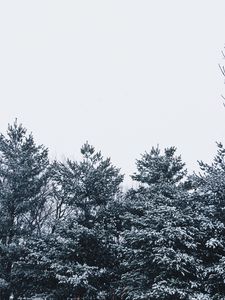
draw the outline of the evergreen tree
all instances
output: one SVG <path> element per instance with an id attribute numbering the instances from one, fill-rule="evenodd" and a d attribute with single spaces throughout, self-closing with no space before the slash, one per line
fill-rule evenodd
<path id="1" fill-rule="evenodd" d="M 85 226 L 90 227 L 98 211 L 106 206 L 108 202 L 116 197 L 120 190 L 120 185 L 123 179 L 123 176 L 119 174 L 119 170 L 112 165 L 109 158 L 103 159 L 101 152 L 95 152 L 94 147 L 85 142 L 81 149 L 81 153 L 83 157 L 82 162 L 67 160 L 66 163 L 59 163 L 55 162 L 53 169 L 53 177 L 55 196 L 57 203 L 60 198 L 66 204 L 71 207 L 77 212 L 77 220 Z"/>
<path id="2" fill-rule="evenodd" d="M 27 282 L 27 287 L 31 281 L 35 282 L 34 286 L 26 291 L 24 291 L 24 295 L 29 295 L 30 291 L 40 293 L 52 293 L 56 299 L 63 299 L 67 297 L 80 297 L 83 299 L 108 299 L 110 292 L 110 283 L 114 276 L 114 267 L 116 263 L 116 257 L 115 248 L 111 247 L 109 239 L 113 236 L 109 233 L 111 227 L 107 221 L 111 222 L 109 217 L 106 221 L 105 213 L 120 196 L 120 185 L 123 179 L 119 169 L 115 168 L 111 163 L 110 159 L 104 159 L 99 151 L 97 153 L 93 147 L 87 143 L 82 146 L 81 151 L 83 158 L 80 162 L 68 160 L 64 163 L 60 162 L 54 162 L 51 171 L 51 179 L 53 187 L 53 202 L 55 200 L 53 216 L 53 224 L 51 232 L 41 239 L 33 241 L 27 254 L 21 265 L 21 273 L 26 269 L 32 276 L 32 280 L 27 276 L 25 271 L 21 276 L 23 282 Z M 39 272 L 41 268 L 43 272 Z"/>
<path id="3" fill-rule="evenodd" d="M 15 121 L 13 125 L 9 125 L 7 135 L 0 134 L 0 207 L 1 211 L 0 226 L 0 299 L 8 300 L 12 293 L 15 299 L 41 294 L 59 300 L 69 297 L 91 300 L 137 300 L 141 299 L 158 300 L 216 300 L 225 298 L 225 149 L 219 142 L 217 153 L 212 164 L 199 163 L 201 170 L 200 174 L 195 173 L 187 178 L 184 164 L 174 147 L 166 148 L 162 154 L 158 147 L 143 155 L 137 162 L 137 172 L 130 176 L 140 185 L 123 193 L 121 189 L 123 178 L 119 169 L 113 166 L 109 158 L 104 159 L 101 152 L 96 152 L 93 146 L 86 143 L 81 148 L 82 160 L 76 161 L 54 162 L 49 165 L 47 148 L 36 145 L 32 135 L 28 135 L 25 128 Z"/>
<path id="4" fill-rule="evenodd" d="M 2 283 L 0 286 L 1 299 L 7 299 L 12 291 L 16 291 L 17 287 L 13 284 L 12 280 L 17 260 L 20 256 L 19 254 L 27 237 L 32 234 L 40 234 L 47 194 L 48 172 L 48 151 L 42 146 L 36 146 L 32 135 L 27 135 L 24 127 L 15 121 L 13 125 L 8 126 L 7 136 L 0 134 L 0 207 L 1 211 L 0 230 L 0 282 Z"/>
<path id="5" fill-rule="evenodd" d="M 211 165 L 204 163 L 200 160 L 199 164 L 201 169 L 201 174 L 195 174 L 189 179 L 192 183 L 193 187 L 192 197 L 196 204 L 196 209 L 198 212 L 200 223 L 198 236 L 195 237 L 198 239 L 198 254 L 204 265 L 204 274 L 203 279 L 204 285 L 204 289 L 210 293 L 212 299 L 223 299 L 225 296 L 225 290 L 224 277 L 225 271 L 224 267 L 225 255 L 225 180 L 224 182 L 225 174 L 225 150 L 222 144 L 218 143 L 218 150 L 213 162 Z"/>
<path id="6" fill-rule="evenodd" d="M 121 279 L 121 283 L 118 293 L 124 299 L 174 299 L 194 299 L 194 295 L 200 295 L 199 280 L 198 276 L 201 271 L 201 263 L 196 254 L 197 245 L 195 241 L 195 234 L 197 234 L 193 213 L 188 194 L 185 190 L 182 181 L 186 173 L 183 162 L 180 157 L 175 155 L 175 148 L 172 147 L 165 150 L 164 154 L 161 154 L 159 148 L 153 148 L 149 153 L 145 153 L 137 163 L 138 172 L 131 177 L 141 183 L 137 189 L 131 189 L 127 195 L 127 199 L 130 203 L 129 213 L 125 215 L 126 220 L 130 222 L 130 230 L 124 230 L 124 236 L 123 248 L 124 258 L 123 265 L 125 269 Z"/>

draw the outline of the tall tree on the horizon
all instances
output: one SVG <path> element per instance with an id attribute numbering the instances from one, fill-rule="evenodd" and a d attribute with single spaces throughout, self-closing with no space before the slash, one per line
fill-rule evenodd
<path id="1" fill-rule="evenodd" d="M 29 290 L 24 289 L 24 296 L 29 296 L 36 291 L 39 292 L 51 293 L 56 299 L 63 299 L 67 297 L 81 297 L 81 299 L 109 299 L 110 289 L 111 282 L 115 276 L 115 266 L 117 263 L 116 253 L 111 241 L 111 229 L 114 225 L 109 213 L 110 207 L 115 207 L 114 203 L 121 193 L 120 188 L 123 178 L 119 169 L 113 166 L 109 158 L 104 159 L 101 152 L 96 152 L 93 146 L 85 142 L 81 149 L 82 160 L 78 161 L 54 162 L 51 169 L 51 180 L 53 187 L 53 200 L 55 209 L 53 213 L 51 222 L 52 230 L 42 238 L 34 240 L 29 243 L 29 249 L 25 259 L 20 263 L 21 277 L 21 282 L 25 283 L 29 286 Z M 29 270 L 28 274 L 25 270 Z"/>
<path id="2" fill-rule="evenodd" d="M 130 229 L 123 231 L 123 252 L 124 258 L 123 262 L 124 270 L 119 285 L 118 294 L 128 300 L 151 299 L 165 299 L 169 300 L 188 299 L 188 295 L 193 296 L 198 292 L 198 285 L 200 269 L 201 264 L 196 254 L 197 247 L 194 236 L 197 231 L 192 208 L 190 204 L 188 192 L 184 188 L 183 180 L 186 174 L 185 165 L 182 161 L 180 156 L 176 156 L 176 149 L 172 147 L 165 149 L 163 154 L 158 147 L 152 149 L 149 153 L 145 153 L 141 159 L 137 160 L 137 172 L 131 177 L 141 184 L 137 189 L 132 189 L 128 192 L 127 197 L 129 211 L 125 216 L 126 221 L 130 221 Z"/>
<path id="3" fill-rule="evenodd" d="M 47 187 L 48 179 L 48 168 L 49 164 L 48 155 L 48 150 L 42 146 L 37 146 L 34 141 L 32 134 L 27 135 L 25 128 L 20 124 L 16 120 L 13 125 L 9 125 L 8 130 L 6 135 L 0 134 L 0 208 L 1 212 L 0 229 L 0 298 L 6 300 L 15 287 L 12 282 L 13 273 L 15 264 L 14 263 L 18 257 L 20 249 L 29 235 L 40 235 L 43 221 L 43 215 L 48 191 Z"/>
<path id="4" fill-rule="evenodd" d="M 203 264 L 204 270 L 204 275 L 202 278 L 204 288 L 210 295 L 214 299 L 223 299 L 225 296 L 225 286 L 224 282 L 225 278 L 225 217 L 225 149 L 221 143 L 217 143 L 217 153 L 211 165 L 200 161 L 199 163 L 201 170 L 201 172 L 190 177 L 193 187 L 192 195 L 191 196 L 196 206 L 200 222 L 196 238 L 198 245 L 198 255 Z"/>

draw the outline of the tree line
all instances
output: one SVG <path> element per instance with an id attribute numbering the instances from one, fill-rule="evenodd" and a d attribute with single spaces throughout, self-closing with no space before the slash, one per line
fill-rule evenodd
<path id="1" fill-rule="evenodd" d="M 184 163 L 173 146 L 162 150 L 158 147 L 153 147 L 149 152 L 145 152 L 136 162 L 136 172 L 131 176 L 136 185 L 126 191 L 122 190 L 123 176 L 119 168 L 115 167 L 109 158 L 105 158 L 87 142 L 81 148 L 82 160 L 49 161 L 48 149 L 35 143 L 33 135 L 28 133 L 22 125 L 15 121 L 8 129 L 5 135 L 0 133 L 0 300 L 7 300 L 13 295 L 15 299 L 37 295 L 44 295 L 57 300 L 64 299 L 68 297 L 80 299 L 124 300 L 159 299 L 173 300 L 184 299 L 190 300 L 225 299 L 225 149 L 221 143 L 217 143 L 217 152 L 211 165 L 199 161 L 201 172 L 188 175 Z"/>

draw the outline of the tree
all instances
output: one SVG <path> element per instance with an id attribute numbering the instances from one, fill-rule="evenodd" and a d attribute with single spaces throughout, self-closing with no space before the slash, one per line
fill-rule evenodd
<path id="1" fill-rule="evenodd" d="M 213 299 L 222 299 L 225 295 L 225 289 L 224 278 L 225 271 L 224 267 L 225 255 L 225 178 L 225 149 L 221 143 L 217 143 L 218 148 L 212 164 L 207 164 L 200 161 L 199 164 L 201 169 L 201 173 L 195 174 L 190 178 L 192 182 L 193 188 L 192 197 L 196 204 L 196 209 L 201 220 L 198 237 L 198 254 L 204 265 L 204 275 L 203 279 L 204 285 L 204 289 L 208 291 Z"/>
<path id="2" fill-rule="evenodd" d="M 149 153 L 145 153 L 137 163 L 138 172 L 131 177 L 139 182 L 140 186 L 136 189 L 131 189 L 127 195 L 127 199 L 130 203 L 130 210 L 125 217 L 130 223 L 130 229 L 124 231 L 123 235 L 124 239 L 123 244 L 124 262 L 123 260 L 124 272 L 121 278 L 121 283 L 117 293 L 124 299 L 172 299 L 194 299 L 194 296 L 200 293 L 199 288 L 199 274 L 201 270 L 201 263 L 196 254 L 197 245 L 195 239 L 197 232 L 193 210 L 188 193 L 184 188 L 182 180 L 186 174 L 183 163 L 180 156 L 175 155 L 176 148 L 166 148 L 163 155 L 158 148 L 153 148 Z"/>
<path id="3" fill-rule="evenodd" d="M 132 179 L 143 184 L 151 185 L 151 187 L 155 184 L 167 183 L 174 184 L 179 183 L 186 174 L 186 170 L 183 169 L 185 165 L 182 161 L 180 156 L 175 156 L 176 148 L 174 147 L 166 148 L 164 151 L 164 155 L 161 155 L 159 147 L 153 147 L 149 153 L 146 152 L 136 163 L 138 173 L 133 174 Z"/>
<path id="4" fill-rule="evenodd" d="M 96 152 L 93 146 L 87 143 L 82 146 L 81 151 L 83 157 L 80 162 L 68 160 L 65 162 L 54 162 L 51 168 L 51 180 L 53 188 L 53 207 L 55 208 L 53 212 L 52 229 L 50 233 L 39 239 L 34 240 L 20 266 L 21 277 L 23 282 L 27 282 L 27 286 L 32 281 L 36 284 L 28 289 L 30 290 L 24 291 L 24 295 L 30 296 L 30 291 L 39 293 L 43 292 L 47 293 L 51 292 L 56 299 L 60 299 L 68 297 L 82 297 L 82 299 L 107 299 L 110 293 L 110 283 L 114 276 L 114 268 L 117 261 L 115 249 L 110 242 L 111 234 L 110 218 L 107 218 L 106 211 L 109 211 L 113 204 L 120 196 L 120 185 L 123 179 L 119 169 L 115 168 L 109 159 L 104 159 L 100 152 Z M 32 279 L 26 276 L 31 273 Z"/>
<path id="5" fill-rule="evenodd" d="M 64 163 L 60 163 L 54 162 L 53 167 L 52 177 L 54 184 L 54 188 L 56 201 L 66 204 L 74 209 L 79 216 L 79 221 L 86 226 L 91 226 L 91 223 L 100 209 L 106 207 L 107 203 L 116 197 L 120 190 L 120 185 L 123 180 L 123 176 L 119 172 L 121 171 L 112 165 L 109 158 L 103 159 L 101 152 L 95 152 L 95 148 L 87 143 L 82 146 L 81 151 L 83 158 L 81 162 L 68 160 Z M 62 207 L 58 208 L 59 219 L 62 215 Z"/>
<path id="6" fill-rule="evenodd" d="M 16 119 L 13 125 L 8 126 L 7 136 L 0 134 L 0 206 L 1 212 L 0 229 L 0 243 L 1 255 L 0 259 L 1 281 L 3 283 L 0 287 L 1 295 L 1 299 L 8 299 L 11 292 L 16 289 L 11 280 L 18 254 L 27 237 L 32 234 L 40 235 L 43 218 L 44 208 L 48 192 L 47 188 L 48 182 L 48 167 L 49 165 L 47 149 L 42 146 L 36 146 L 32 134 L 27 135 L 26 130 L 23 126 L 18 124 Z"/>

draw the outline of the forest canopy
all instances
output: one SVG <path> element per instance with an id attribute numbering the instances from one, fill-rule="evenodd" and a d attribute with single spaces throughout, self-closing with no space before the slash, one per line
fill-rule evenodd
<path id="1" fill-rule="evenodd" d="M 223 299 L 225 294 L 225 149 L 221 143 L 217 143 L 217 152 L 211 165 L 199 161 L 201 172 L 188 175 L 185 164 L 174 146 L 163 149 L 153 147 L 136 161 L 136 171 L 131 177 L 136 184 L 124 192 L 122 188 L 124 176 L 121 170 L 113 165 L 110 158 L 106 158 L 90 144 L 86 142 L 81 148 L 81 160 L 50 161 L 47 148 L 42 145 L 37 145 L 32 134 L 16 121 L 8 127 L 6 135 L 0 134 L 0 299 L 7 300 L 12 296 L 16 299 L 41 295 L 47 299 L 102 299 L 109 300 L 172 299 Z"/>

